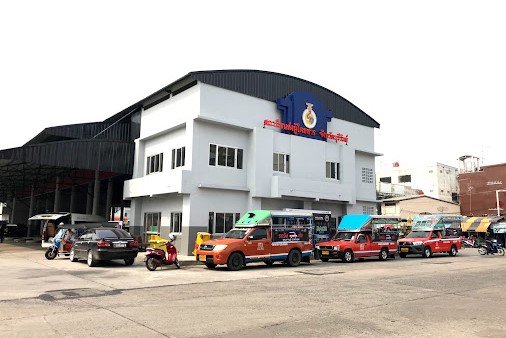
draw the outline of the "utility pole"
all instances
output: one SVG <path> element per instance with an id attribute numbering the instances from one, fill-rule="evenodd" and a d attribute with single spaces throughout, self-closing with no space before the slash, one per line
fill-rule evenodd
<path id="1" fill-rule="evenodd" d="M 500 207 L 499 196 L 499 192 L 506 192 L 506 190 L 496 190 L 496 201 L 497 211 L 497 215 L 500 216 Z"/>

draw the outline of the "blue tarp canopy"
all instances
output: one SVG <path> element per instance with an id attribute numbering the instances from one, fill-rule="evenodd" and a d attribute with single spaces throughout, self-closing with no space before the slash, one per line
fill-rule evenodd
<path id="1" fill-rule="evenodd" d="M 365 227 L 363 226 L 370 224 L 371 216 L 369 215 L 362 214 L 359 214 L 355 215 L 345 215 L 340 223 L 338 227 L 338 231 L 355 231 L 366 230 L 362 228 Z"/>

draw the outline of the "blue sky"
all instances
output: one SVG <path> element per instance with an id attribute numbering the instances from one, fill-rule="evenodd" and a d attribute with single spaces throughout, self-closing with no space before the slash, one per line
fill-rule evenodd
<path id="1" fill-rule="evenodd" d="M 437 162 L 457 166 L 457 157 L 467 154 L 482 157 L 484 164 L 506 163 L 506 155 L 503 151 L 506 104 L 502 98 L 506 88 L 506 49 L 503 37 L 506 26 L 500 1 L 263 1 L 188 1 L 180 2 L 158 1 L 27 1 L 20 0 L 0 3 L 0 26 L 3 46 L 0 58 L 0 80 L 2 115 L 1 149 L 21 146 L 45 127 L 103 120 L 191 71 L 222 69 L 259 69 L 287 74 L 317 83 L 339 94 L 363 110 L 382 125 L 375 133 L 375 151 L 385 155 L 377 159 L 377 170 L 398 162 L 404 166 L 427 165 Z"/>

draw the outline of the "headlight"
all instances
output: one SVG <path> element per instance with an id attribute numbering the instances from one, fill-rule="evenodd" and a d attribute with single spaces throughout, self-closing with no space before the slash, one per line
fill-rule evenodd
<path id="1" fill-rule="evenodd" d="M 220 251 L 224 250 L 227 246 L 228 245 L 215 245 L 215 248 L 214 246 L 213 251 Z"/>
<path id="2" fill-rule="evenodd" d="M 418 242 L 413 242 L 413 245 L 423 245 L 423 242 L 421 241 L 416 241 Z"/>
<path id="3" fill-rule="evenodd" d="M 340 250 L 340 246 L 335 246 L 334 245 L 333 250 L 338 251 Z"/>

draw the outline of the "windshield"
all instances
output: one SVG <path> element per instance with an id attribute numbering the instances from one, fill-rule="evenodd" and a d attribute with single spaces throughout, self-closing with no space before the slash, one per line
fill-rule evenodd
<path id="1" fill-rule="evenodd" d="M 340 241 L 351 241 L 353 238 L 355 234 L 356 233 L 350 232 L 339 232 L 334 236 L 333 240 Z"/>
<path id="2" fill-rule="evenodd" d="M 248 229 L 243 229 L 235 228 L 231 230 L 223 237 L 226 238 L 240 239 L 244 238 Z"/>
<path id="3" fill-rule="evenodd" d="M 425 238 L 429 237 L 430 233 L 430 231 L 414 231 L 412 232 L 405 237 L 407 238 Z"/>

